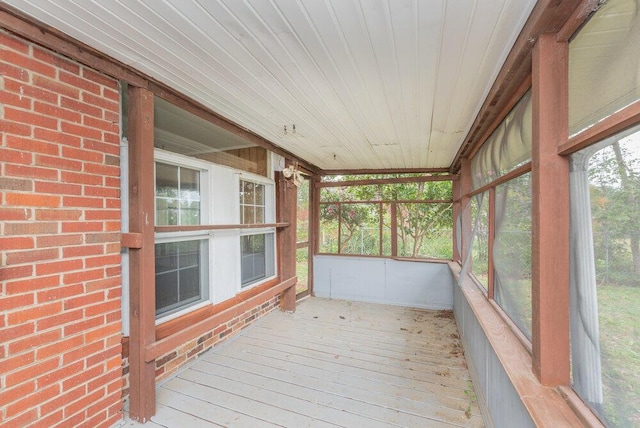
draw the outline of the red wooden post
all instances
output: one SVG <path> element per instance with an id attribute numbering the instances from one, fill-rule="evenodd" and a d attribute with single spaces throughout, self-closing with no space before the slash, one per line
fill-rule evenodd
<path id="1" fill-rule="evenodd" d="M 495 276 L 493 256 L 493 250 L 495 239 L 496 195 L 495 197 L 496 191 L 495 187 L 489 188 L 489 196 L 488 205 L 489 209 L 488 222 L 488 252 L 487 275 L 487 295 L 489 299 L 494 299 L 495 283 Z"/>
<path id="2" fill-rule="evenodd" d="M 290 225 L 278 231 L 279 265 L 279 271 L 282 282 L 283 281 L 296 276 L 296 256 L 297 244 L 296 240 L 297 210 L 297 188 L 293 183 L 292 179 L 286 179 L 279 171 L 276 176 L 277 184 L 277 212 L 278 222 L 286 222 Z M 295 312 L 296 296 L 296 286 L 295 284 L 282 292 L 280 304 L 281 310 Z"/>
<path id="3" fill-rule="evenodd" d="M 533 80 L 532 206 L 532 322 L 533 370 L 542 384 L 550 386 L 567 385 L 570 379 L 569 352 L 569 160 L 557 154 L 558 146 L 568 139 L 568 43 L 556 41 L 556 34 L 543 34 L 539 39 L 533 51 Z"/>
<path id="4" fill-rule="evenodd" d="M 471 169 L 471 161 L 464 157 L 461 161 L 460 178 L 458 183 L 460 198 L 460 209 L 461 223 L 459 232 L 461 235 L 460 243 L 461 242 L 460 252 L 461 262 L 465 260 L 467 256 L 467 252 L 470 251 L 469 244 L 469 240 L 471 236 L 472 228 L 471 221 L 471 213 L 469 205 L 470 199 L 468 195 L 471 191 L 472 184 Z"/>
<path id="5" fill-rule="evenodd" d="M 310 210 L 310 231 L 310 251 L 309 255 L 310 259 L 308 275 L 309 294 L 313 296 L 314 295 L 313 288 L 314 265 L 313 260 L 314 256 L 319 253 L 320 207 L 320 189 L 317 185 L 320 181 L 319 176 L 315 175 L 310 178 L 310 200 L 309 204 Z"/>
<path id="6" fill-rule="evenodd" d="M 155 361 L 145 362 L 145 349 L 155 341 L 155 266 L 154 233 L 155 214 L 154 209 L 154 117 L 153 113 L 154 97 L 152 93 L 145 89 L 129 86 L 129 111 L 128 115 L 129 143 L 129 162 L 130 232 L 141 235 L 141 247 L 130 249 L 130 348 L 129 356 L 130 378 L 130 417 L 144 423 L 155 413 Z"/>

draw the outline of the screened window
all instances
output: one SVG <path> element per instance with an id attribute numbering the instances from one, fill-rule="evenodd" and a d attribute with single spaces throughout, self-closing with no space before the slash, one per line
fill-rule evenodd
<path id="1" fill-rule="evenodd" d="M 640 126 L 572 155 L 571 182 L 571 360 L 573 388 L 608 426 L 630 427 L 637 426 L 640 421 L 640 290 L 640 173 Z"/>
<path id="2" fill-rule="evenodd" d="M 156 233 L 155 254 L 156 318 L 163 318 L 209 300 L 210 294 L 209 268 L 210 264 L 210 238 L 206 232 L 190 232 L 177 231 Z M 207 164 L 181 156 L 156 150 L 155 177 L 156 226 L 190 226 L 203 224 L 209 216 L 207 200 L 206 185 L 209 174 Z"/>
<path id="3" fill-rule="evenodd" d="M 640 61 L 640 4 L 635 0 L 610 0 L 604 2 L 571 42 L 569 46 L 569 120 L 570 134 L 577 134 L 634 102 L 640 99 L 640 81 L 638 77 Z"/>
<path id="4" fill-rule="evenodd" d="M 471 271 L 480 284 L 487 290 L 488 288 L 488 274 L 489 270 L 488 263 L 489 241 L 489 202 L 488 191 L 474 196 L 471 201 L 471 216 L 473 228 L 473 240 L 471 250 Z"/>
<path id="5" fill-rule="evenodd" d="M 447 180 L 344 186 L 338 184 L 322 187 L 320 199 L 319 252 L 325 254 L 344 254 L 370 256 L 393 256 L 415 258 L 428 258 L 449 259 L 453 258 L 452 245 L 453 213 L 452 182 Z"/>
<path id="6" fill-rule="evenodd" d="M 531 291 L 532 286 L 531 277 L 531 193 L 530 172 L 496 187 L 495 208 L 495 234 L 493 250 L 494 280 L 494 299 L 509 317 L 526 336 L 531 339 L 532 308 Z"/>

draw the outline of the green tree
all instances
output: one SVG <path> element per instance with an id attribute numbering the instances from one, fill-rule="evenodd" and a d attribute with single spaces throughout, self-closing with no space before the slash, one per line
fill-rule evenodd
<path id="1" fill-rule="evenodd" d="M 322 223 L 329 228 L 337 222 L 339 216 L 341 220 L 341 249 L 347 248 L 355 236 L 364 236 L 363 228 L 367 227 L 380 230 L 380 209 L 388 210 L 389 204 L 369 203 L 356 203 L 366 201 L 396 201 L 398 245 L 398 255 L 413 257 L 423 256 L 425 244 L 432 241 L 439 231 L 444 230 L 448 232 L 440 246 L 445 248 L 428 256 L 439 257 L 451 257 L 452 238 L 451 233 L 453 220 L 452 215 L 452 183 L 447 181 L 362 185 L 324 188 L 321 197 L 322 203 L 320 213 Z M 379 178 L 381 176 L 342 176 L 343 181 Z M 372 246 L 379 248 L 379 233 L 366 235 Z M 391 218 L 385 211 L 382 216 L 384 220 L 383 229 L 387 232 L 391 227 Z M 443 203 L 414 203 L 435 200 L 448 201 Z M 342 201 L 341 204 L 325 203 Z M 390 245 L 383 245 L 386 249 Z"/>
<path id="2" fill-rule="evenodd" d="M 634 274 L 640 274 L 640 230 L 637 225 L 637 214 L 640 210 L 640 161 L 631 150 L 632 146 L 624 142 L 617 142 L 593 155 L 590 161 L 589 172 L 590 176 L 594 240 L 597 268 L 603 281 L 611 280 L 620 283 L 640 284 L 638 277 L 616 277 L 615 272 L 626 272 L 631 265 Z"/>

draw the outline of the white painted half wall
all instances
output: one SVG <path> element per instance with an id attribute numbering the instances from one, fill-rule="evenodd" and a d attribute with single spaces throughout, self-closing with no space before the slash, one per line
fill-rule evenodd
<path id="1" fill-rule="evenodd" d="M 447 263 L 395 260 L 396 259 L 334 256 L 314 256 L 314 294 L 318 297 L 386 304 L 429 309 L 453 309 L 453 278 Z"/>

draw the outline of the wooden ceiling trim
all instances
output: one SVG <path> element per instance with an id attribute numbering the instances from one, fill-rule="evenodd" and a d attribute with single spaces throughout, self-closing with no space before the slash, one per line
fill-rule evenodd
<path id="1" fill-rule="evenodd" d="M 390 174 L 410 174 L 433 173 L 445 173 L 449 172 L 449 168 L 391 168 L 387 169 L 355 169 L 351 170 L 347 169 L 328 169 L 319 171 L 321 175 L 367 175 Z"/>
<path id="2" fill-rule="evenodd" d="M 453 181 L 458 180 L 459 176 L 455 174 L 448 174 L 444 175 L 427 176 L 415 177 L 384 178 L 376 179 L 367 179 L 343 181 L 331 181 L 319 182 L 315 185 L 320 188 L 331 187 L 344 187 L 353 186 L 387 184 L 412 183 L 439 182 L 437 181 Z"/>
<path id="3" fill-rule="evenodd" d="M 297 157 L 288 151 L 281 148 L 270 141 L 214 112 L 201 104 L 143 73 L 111 57 L 100 52 L 77 40 L 41 22 L 22 13 L 11 6 L 4 4 L 0 4 L 0 25 L 6 30 L 110 76 L 126 82 L 130 85 L 150 90 L 156 95 L 208 121 L 213 124 L 268 150 L 286 158 L 297 161 L 301 166 L 315 174 L 319 172 L 319 168 L 305 160 Z"/>
<path id="4" fill-rule="evenodd" d="M 513 94 L 520 88 L 531 73 L 533 47 L 539 36 L 546 33 L 557 33 L 564 28 L 571 20 L 573 26 L 578 26 L 577 17 L 587 19 L 588 15 L 577 12 L 594 0 L 568 0 L 559 2 L 554 0 L 539 0 L 535 6 L 502 67 L 477 116 L 464 142 L 453 160 L 450 171 L 455 172 L 459 171 L 462 158 L 468 158 L 483 142 L 482 138 L 490 134 L 489 130 L 496 120 L 501 120 L 500 114 L 510 111 L 505 108 L 513 98 Z"/>

